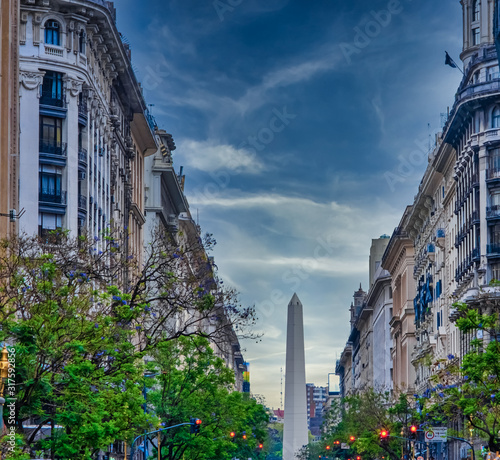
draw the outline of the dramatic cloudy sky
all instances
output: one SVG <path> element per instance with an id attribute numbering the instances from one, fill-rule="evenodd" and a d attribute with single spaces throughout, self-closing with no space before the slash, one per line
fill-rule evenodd
<path id="1" fill-rule="evenodd" d="M 183 165 L 191 211 L 205 230 L 214 234 L 218 242 L 214 255 L 224 281 L 240 290 L 243 304 L 256 304 L 260 317 L 259 330 L 265 333 L 261 342 L 245 341 L 245 357 L 250 361 L 252 391 L 264 395 L 270 406 L 280 405 L 280 369 L 285 363 L 286 307 L 295 290 L 304 305 L 307 382 L 325 385 L 349 334 L 348 309 L 355 289 L 368 283 L 368 253 L 372 238 L 392 233 L 406 205 L 411 203 L 426 163 L 429 140 L 441 126 L 441 115 L 451 106 L 461 73 L 443 64 L 446 49 L 457 62 L 461 47 L 461 7 L 458 0 L 219 0 L 116 0 L 119 27 L 132 48 L 134 67 L 160 127 L 173 134 L 177 147 L 173 157 L 177 168 Z"/>

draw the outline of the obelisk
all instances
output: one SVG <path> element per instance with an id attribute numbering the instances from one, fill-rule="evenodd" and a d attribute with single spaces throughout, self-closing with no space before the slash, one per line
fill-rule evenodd
<path id="1" fill-rule="evenodd" d="M 288 305 L 286 353 L 285 384 L 284 432 L 283 445 L 283 460 L 295 460 L 297 453 L 303 446 L 308 444 L 305 366 L 304 339 L 303 324 L 303 307 L 295 292 Z"/>

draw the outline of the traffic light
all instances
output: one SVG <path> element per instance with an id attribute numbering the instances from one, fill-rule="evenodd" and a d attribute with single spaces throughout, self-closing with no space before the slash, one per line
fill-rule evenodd
<path id="1" fill-rule="evenodd" d="M 335 440 L 334 443 L 336 445 L 340 445 L 340 441 L 339 440 Z"/>
<path id="2" fill-rule="evenodd" d="M 242 437 L 243 440 L 246 440 L 247 438 L 246 432 L 243 432 Z"/>
<path id="3" fill-rule="evenodd" d="M 192 417 L 190 420 L 191 425 L 190 429 L 192 434 L 196 434 L 200 432 L 200 427 L 202 423 L 201 419 Z"/>
<path id="4" fill-rule="evenodd" d="M 328 445 L 327 444 L 326 449 L 327 451 L 331 449 L 332 448 Z"/>
<path id="5" fill-rule="evenodd" d="M 382 429 L 379 434 L 380 440 L 383 443 L 388 443 L 389 439 L 389 433 L 387 430 L 383 429 Z"/>
<path id="6" fill-rule="evenodd" d="M 354 442 L 356 440 L 355 436 L 351 435 L 349 438 L 350 443 L 351 442 Z"/>
<path id="7" fill-rule="evenodd" d="M 263 449 L 264 445 L 263 447 L 263 443 L 259 443 L 258 445 L 258 449 Z"/>
<path id="8" fill-rule="evenodd" d="M 409 430 L 409 438 L 413 440 L 416 440 L 417 438 L 417 434 L 418 430 L 417 426 L 413 425 L 412 425 Z"/>
<path id="9" fill-rule="evenodd" d="M 229 435 L 231 439 L 234 439 L 236 435 L 236 434 L 233 430 Z"/>

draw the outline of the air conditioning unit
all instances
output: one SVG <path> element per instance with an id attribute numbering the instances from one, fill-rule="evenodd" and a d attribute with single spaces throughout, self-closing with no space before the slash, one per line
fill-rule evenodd
<path id="1" fill-rule="evenodd" d="M 86 179 L 86 172 L 79 171 L 78 174 L 78 180 L 81 181 L 82 181 Z"/>

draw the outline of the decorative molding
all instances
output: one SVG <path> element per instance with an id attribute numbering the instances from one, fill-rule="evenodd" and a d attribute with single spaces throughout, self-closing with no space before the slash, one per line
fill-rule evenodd
<path id="1" fill-rule="evenodd" d="M 72 97 L 76 97 L 82 90 L 83 85 L 84 81 L 83 80 L 79 80 L 67 77 L 64 77 L 63 80 L 65 82 L 67 91 Z"/>
<path id="2" fill-rule="evenodd" d="M 41 32 L 40 26 L 43 18 L 42 14 L 38 13 L 33 14 L 33 44 L 38 46 L 41 40 L 40 37 L 40 30 Z"/>
<path id="3" fill-rule="evenodd" d="M 33 90 L 37 89 L 41 85 L 43 81 L 43 77 L 45 74 L 45 72 L 40 72 L 20 71 L 20 81 L 26 90 Z"/>
<path id="4" fill-rule="evenodd" d="M 22 11 L 20 15 L 20 19 L 19 38 L 20 44 L 23 45 L 26 43 L 26 35 L 28 18 L 29 18 L 28 12 L 27 12 Z"/>

